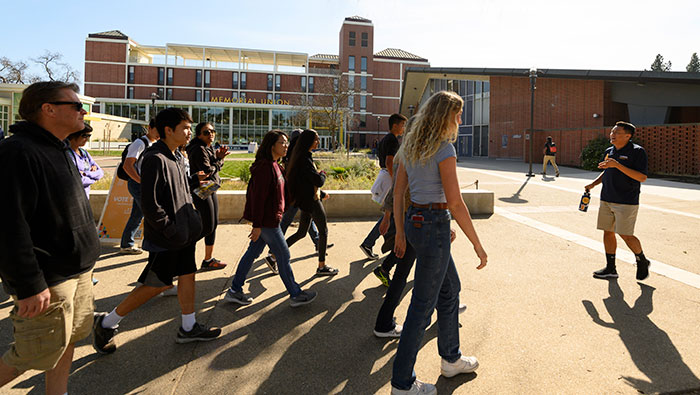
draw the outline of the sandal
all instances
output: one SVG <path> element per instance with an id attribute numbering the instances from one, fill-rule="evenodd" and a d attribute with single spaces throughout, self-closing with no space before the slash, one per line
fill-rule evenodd
<path id="1" fill-rule="evenodd" d="M 223 269 L 228 265 L 215 258 L 212 258 L 208 261 L 204 260 L 203 262 L 202 260 L 201 270 L 205 271 L 208 270 L 218 270 Z"/>
<path id="2" fill-rule="evenodd" d="M 316 275 L 321 276 L 334 276 L 338 274 L 338 269 L 333 268 L 326 265 L 325 266 L 318 268 L 316 272 Z"/>

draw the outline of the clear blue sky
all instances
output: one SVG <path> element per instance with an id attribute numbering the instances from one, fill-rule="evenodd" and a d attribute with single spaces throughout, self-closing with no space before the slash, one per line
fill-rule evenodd
<path id="1" fill-rule="evenodd" d="M 84 40 L 89 33 L 118 29 L 140 44 L 157 45 L 173 43 L 281 50 L 309 53 L 337 53 L 339 30 L 344 17 L 358 15 L 371 19 L 375 28 L 375 52 L 388 47 L 400 48 L 429 59 L 433 67 L 570 68 L 575 69 L 642 70 L 649 67 L 657 52 L 672 62 L 672 71 L 684 71 L 693 52 L 700 52 L 700 2 L 695 0 L 648 1 L 644 0 L 590 0 L 586 1 L 546 0 L 462 0 L 399 0 L 195 1 L 50 2 L 32 0 L 11 0 L 1 7 L 2 17 L 0 55 L 16 60 L 39 56 L 45 49 L 62 52 L 65 61 L 83 74 Z"/>

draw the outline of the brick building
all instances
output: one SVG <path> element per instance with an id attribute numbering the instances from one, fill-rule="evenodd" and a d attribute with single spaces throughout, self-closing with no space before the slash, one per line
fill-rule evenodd
<path id="1" fill-rule="evenodd" d="M 546 69 L 538 71 L 534 103 L 533 162 L 542 161 L 542 147 L 548 135 L 552 136 L 559 147 L 558 162 L 566 165 L 579 166 L 581 151 L 592 138 L 607 135 L 611 126 L 618 120 L 627 120 L 639 127 L 635 138 L 650 152 L 650 170 L 657 173 L 682 174 L 700 174 L 700 73 L 633 71 L 572 70 Z M 455 91 L 465 99 L 465 105 L 456 148 L 459 156 L 478 156 L 529 160 L 529 139 L 531 97 L 528 69 L 412 68 L 406 71 L 400 112 L 409 116 L 434 92 L 447 89 Z"/>
<path id="2" fill-rule="evenodd" d="M 344 133 L 348 132 L 350 147 L 368 146 L 388 130 L 388 116 L 398 111 L 405 70 L 409 67 L 430 66 L 427 60 L 400 49 L 385 49 L 374 53 L 374 27 L 370 20 L 359 17 L 349 17 L 344 20 L 340 30 L 338 54 L 318 54 L 310 56 L 306 53 L 208 46 L 173 44 L 162 46 L 142 45 L 119 31 L 89 34 L 85 43 L 85 94 L 96 98 L 95 111 L 132 118 L 135 126 L 132 137 L 141 132 L 141 126 L 146 124 L 152 112 L 167 106 L 180 106 L 189 110 L 195 122 L 208 121 L 214 124 L 223 143 L 237 145 L 260 140 L 268 130 L 275 128 L 289 130 L 298 127 L 313 127 L 320 132 L 322 148 L 329 147 L 334 136 L 344 140 Z M 340 117 L 337 129 L 323 114 L 329 109 Z M 151 99 L 154 94 L 158 96 L 153 109 Z"/>

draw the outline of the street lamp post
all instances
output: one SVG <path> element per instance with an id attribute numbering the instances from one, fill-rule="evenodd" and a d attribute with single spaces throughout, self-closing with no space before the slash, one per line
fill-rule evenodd
<path id="1" fill-rule="evenodd" d="M 155 119 L 156 114 L 155 103 L 156 99 L 160 99 L 160 97 L 154 92 L 152 92 L 151 95 L 151 103 L 152 101 L 151 108 L 151 119 Z"/>
<path id="2" fill-rule="evenodd" d="M 531 99 L 530 123 L 529 144 L 529 172 L 525 175 L 528 177 L 532 177 L 535 175 L 532 171 L 533 154 L 534 122 L 534 102 L 536 85 L 537 73 L 537 68 L 531 68 L 529 72 L 530 83 Z"/>

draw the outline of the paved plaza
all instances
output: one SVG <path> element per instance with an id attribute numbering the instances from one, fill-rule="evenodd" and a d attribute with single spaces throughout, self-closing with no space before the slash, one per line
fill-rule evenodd
<path id="1" fill-rule="evenodd" d="M 587 213 L 576 210 L 584 187 L 598 174 L 562 166 L 560 178 L 526 177 L 527 163 L 488 159 L 459 160 L 459 181 L 464 188 L 478 180 L 478 188 L 495 191 L 495 214 L 475 219 L 475 225 L 490 260 L 485 270 L 475 271 L 478 261 L 466 237 L 459 232 L 452 251 L 462 282 L 461 299 L 469 308 L 460 318 L 461 351 L 480 360 L 478 372 L 447 379 L 440 376 L 436 326 L 430 324 L 415 367 L 420 380 L 436 383 L 439 394 L 539 394 L 660 393 L 700 389 L 700 215 L 700 186 L 652 179 L 643 184 L 636 233 L 648 258 L 652 260 L 651 277 L 639 284 L 635 279 L 634 256 L 625 248 L 618 255 L 618 281 L 592 279 L 591 273 L 605 265 L 601 232 L 595 229 L 600 186 L 593 191 L 593 200 Z M 329 264 L 341 270 L 337 277 L 315 277 L 314 247 L 308 238 L 291 247 L 294 275 L 303 288 L 315 289 L 320 294 L 312 304 L 292 309 L 280 277 L 271 274 L 262 260 L 256 262 L 243 289 L 256 299 L 249 307 L 223 302 L 223 294 L 246 247 L 250 226 L 234 224 L 219 225 L 215 256 L 230 264 L 225 270 L 197 274 L 198 320 L 224 329 L 221 338 L 207 343 L 179 345 L 174 342 L 180 318 L 176 297 L 156 297 L 120 323 L 117 353 L 98 357 L 88 339 L 77 346 L 69 388 L 70 394 L 312 394 L 341 393 L 356 394 L 389 393 L 392 362 L 399 341 L 374 338 L 372 329 L 385 289 L 371 272 L 377 263 L 365 260 L 358 246 L 377 218 L 361 218 L 329 224 Z M 103 245 L 102 255 L 95 268 L 97 311 L 109 311 L 130 292 L 146 261 L 146 256 L 122 256 L 114 246 Z M 31 370 L 2 389 L 5 394 L 43 394 L 43 374 Z M 0 343 L 3 353 L 13 337 L 8 315 L 12 303 L 3 293 L 0 304 Z M 403 322 L 410 300 L 410 287 L 396 313 L 398 323 Z M 197 249 L 198 263 L 203 257 L 203 243 Z"/>

